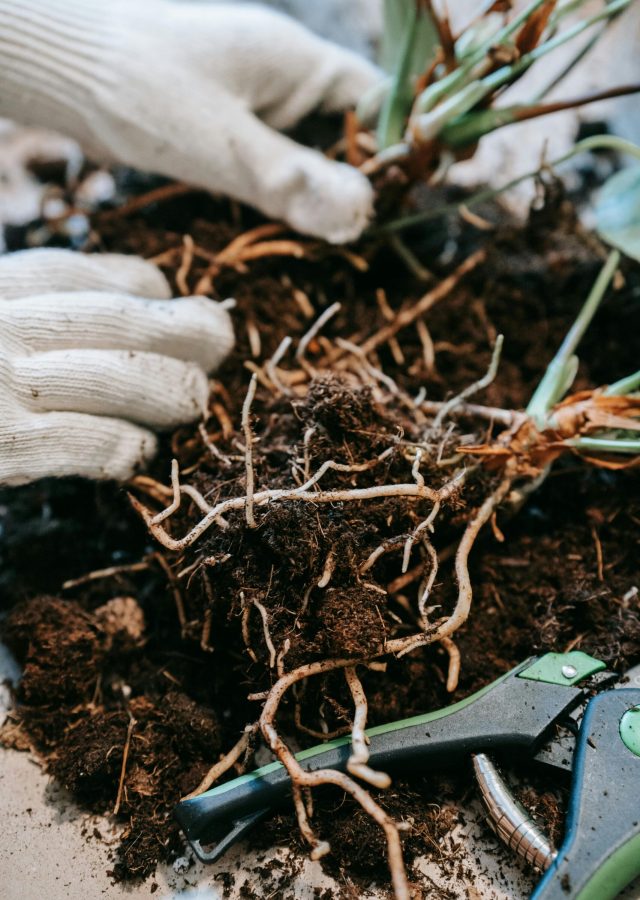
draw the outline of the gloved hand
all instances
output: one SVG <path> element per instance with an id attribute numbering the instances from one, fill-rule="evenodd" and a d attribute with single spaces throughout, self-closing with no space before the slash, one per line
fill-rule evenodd
<path id="1" fill-rule="evenodd" d="M 78 475 L 98 479 L 125 479 L 155 452 L 156 438 L 149 429 L 169 428 L 197 418 L 206 408 L 208 393 L 206 373 L 217 367 L 234 343 L 229 314 L 218 304 L 201 296 L 169 301 L 170 289 L 157 267 L 137 258 L 111 254 L 89 256 L 64 250 L 42 249 L 15 253 L 0 258 L 0 484 L 18 485 L 46 476 Z"/>
<path id="2" fill-rule="evenodd" d="M 357 55 L 319 38 L 289 18 L 257 5 L 178 3 L 157 0 L 0 0 L 0 113 L 24 123 L 50 127 L 76 139 L 95 157 L 165 174 L 250 203 L 271 217 L 283 219 L 297 229 L 338 243 L 357 238 L 371 214 L 372 190 L 364 176 L 349 166 L 327 160 L 320 153 L 296 144 L 274 129 L 287 129 L 315 108 L 334 112 L 352 105 L 380 77 L 377 69 Z"/>

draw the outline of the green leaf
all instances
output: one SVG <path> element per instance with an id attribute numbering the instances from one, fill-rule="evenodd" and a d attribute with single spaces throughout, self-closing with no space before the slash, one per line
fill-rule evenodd
<path id="1" fill-rule="evenodd" d="M 596 230 L 602 239 L 635 260 L 640 261 L 640 166 L 632 166 L 617 173 L 608 179 L 601 191 L 595 206 L 596 220 Z"/>
<path id="2" fill-rule="evenodd" d="M 425 70 L 434 56 L 438 43 L 438 35 L 434 24 L 426 9 L 415 0 L 385 0 L 384 15 L 384 27 L 381 57 L 382 66 L 393 75 L 391 87 L 382 105 L 378 125 L 378 145 L 381 150 L 399 142 L 402 138 L 413 101 L 415 77 Z"/>
<path id="3" fill-rule="evenodd" d="M 409 31 L 413 32 L 412 47 L 407 62 L 407 66 L 410 76 L 418 75 L 424 70 L 432 58 L 438 43 L 438 36 L 434 25 L 425 8 L 419 6 L 417 0 L 384 0 L 384 23 L 379 64 L 390 74 L 396 73 L 403 54 L 406 36 Z"/>
<path id="4" fill-rule="evenodd" d="M 570 387 L 577 373 L 578 361 L 574 354 L 576 349 L 599 307 L 619 264 L 620 256 L 617 250 L 612 250 L 609 255 L 575 321 L 569 330 L 555 356 L 549 365 L 528 406 L 526 411 L 535 421 L 538 428 L 544 428 L 548 423 L 548 414 L 552 407 L 557 403 Z"/>
<path id="5" fill-rule="evenodd" d="M 608 386 L 604 391 L 605 395 L 612 396 L 616 395 L 621 396 L 640 390 L 640 370 Z"/>

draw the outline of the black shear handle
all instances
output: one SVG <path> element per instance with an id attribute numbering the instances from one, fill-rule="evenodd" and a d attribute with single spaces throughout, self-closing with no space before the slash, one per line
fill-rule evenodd
<path id="1" fill-rule="evenodd" d="M 565 838 L 557 857 L 532 895 L 532 900 L 611 900 L 640 873 L 640 709 L 640 689 L 620 689 L 601 694 L 590 701 L 584 716 L 578 739 L 574 761 L 572 791 Z"/>
<path id="2" fill-rule="evenodd" d="M 368 730 L 371 767 L 394 772 L 457 759 L 472 752 L 511 748 L 529 754 L 535 751 L 555 721 L 578 702 L 583 694 L 578 687 L 554 684 L 518 677 L 529 666 L 527 662 L 476 694 L 443 710 Z M 250 817 L 259 810 L 268 810 L 281 803 L 290 792 L 291 782 L 286 770 L 277 762 L 179 804 L 174 813 L 187 837 L 193 841 L 210 841 L 220 828 Z M 304 751 L 296 757 L 307 771 L 328 768 L 345 771 L 351 751 L 349 738 Z"/>

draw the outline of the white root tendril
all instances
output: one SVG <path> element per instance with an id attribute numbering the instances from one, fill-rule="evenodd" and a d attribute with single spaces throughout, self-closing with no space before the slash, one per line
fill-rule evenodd
<path id="1" fill-rule="evenodd" d="M 352 753 L 347 762 L 347 770 L 351 774 L 379 789 L 387 789 L 391 784 L 391 779 L 388 774 L 371 769 L 368 764 L 369 758 L 369 751 L 367 738 L 365 732 L 368 710 L 366 695 L 354 667 L 346 667 L 345 672 L 346 680 L 354 702 L 355 710 L 351 736 L 352 746 Z"/>
<path id="2" fill-rule="evenodd" d="M 266 372 L 269 378 L 278 391 L 287 396 L 291 394 L 291 390 L 282 383 L 277 371 L 277 367 L 288 350 L 292 342 L 292 338 L 286 335 L 282 340 L 272 357 L 265 365 Z"/>
<path id="3" fill-rule="evenodd" d="M 259 612 L 262 620 L 265 643 L 269 652 L 269 666 L 272 670 L 276 666 L 277 652 L 272 640 L 269 628 L 268 619 L 268 613 L 265 607 L 256 597 L 252 598 L 252 603 Z"/>
<path id="4" fill-rule="evenodd" d="M 452 639 L 448 637 L 444 637 L 440 642 L 449 655 L 449 663 L 446 687 L 447 691 L 451 693 L 456 690 L 458 683 L 460 670 L 461 658 L 459 649 Z"/>
<path id="5" fill-rule="evenodd" d="M 311 342 L 328 321 L 340 310 L 341 306 L 340 302 L 335 302 L 323 312 L 309 330 L 301 338 L 296 351 L 296 358 L 299 364 L 309 366 L 305 359 L 305 355 L 308 347 Z"/>
<path id="6" fill-rule="evenodd" d="M 327 556 L 321 577 L 317 584 L 317 588 L 324 588 L 328 586 L 336 566 L 336 557 L 333 549 L 331 549 Z"/>
<path id="7" fill-rule="evenodd" d="M 242 425 L 245 441 L 246 498 L 244 503 L 247 525 L 251 528 L 257 528 L 254 513 L 254 479 L 253 456 L 252 450 L 254 438 L 250 420 L 251 407 L 255 396 L 257 385 L 257 377 L 255 373 L 251 379 L 242 409 Z"/>
<path id="8" fill-rule="evenodd" d="M 372 487 L 331 490 L 314 492 L 303 487 L 292 489 L 266 489 L 251 495 L 252 507 L 262 506 L 274 502 L 306 502 L 322 504 L 341 502 L 360 502 L 392 497 L 403 497 L 443 502 L 449 498 L 459 486 L 461 480 L 457 478 L 438 489 L 433 489 L 425 485 L 421 486 L 414 483 L 377 485 Z M 133 506 L 143 519 L 156 539 L 168 549 L 180 551 L 193 544 L 221 516 L 231 511 L 248 507 L 247 496 L 241 496 L 228 499 L 219 503 L 195 526 L 182 539 L 176 539 L 169 535 L 163 527 L 153 521 L 154 517 L 148 509 L 132 495 L 129 495 Z"/>
<path id="9" fill-rule="evenodd" d="M 421 584 L 418 602 L 418 612 L 423 628 L 427 628 L 427 617 L 426 606 L 438 573 L 439 561 L 437 553 L 427 536 L 422 535 L 422 544 L 426 551 L 431 563 L 431 568 L 428 576 Z"/>
<path id="10" fill-rule="evenodd" d="M 406 540 L 404 548 L 402 566 L 401 570 L 402 574 L 406 573 L 409 566 L 411 551 L 416 541 L 423 531 L 433 529 L 433 523 L 439 512 L 442 504 L 437 500 L 429 516 L 419 524 L 411 535 Z"/>

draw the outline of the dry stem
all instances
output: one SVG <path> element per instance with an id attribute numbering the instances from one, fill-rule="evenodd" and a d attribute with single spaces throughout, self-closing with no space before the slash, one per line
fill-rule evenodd
<path id="1" fill-rule="evenodd" d="M 125 741 L 117 795 L 113 811 L 114 816 L 119 813 L 123 795 L 127 764 L 132 737 L 134 728 L 137 723 L 135 719 L 130 714 Z"/>
<path id="2" fill-rule="evenodd" d="M 257 722 L 252 725 L 246 726 L 242 736 L 227 754 L 211 767 L 200 783 L 193 791 L 182 798 L 182 800 L 187 800 L 198 796 L 206 791 L 224 774 L 229 770 L 246 751 L 250 743 L 252 737 L 257 731 L 259 726 Z"/>

